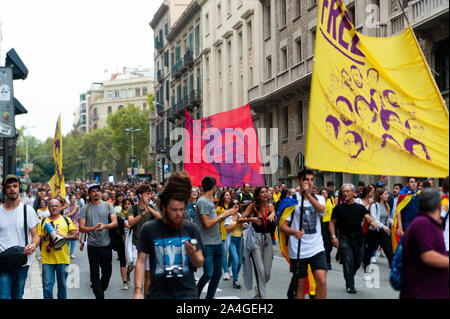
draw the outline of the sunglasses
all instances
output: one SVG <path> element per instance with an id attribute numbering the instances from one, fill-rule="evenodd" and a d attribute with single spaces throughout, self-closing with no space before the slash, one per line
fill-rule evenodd
<path id="1" fill-rule="evenodd" d="M 239 205 L 239 202 L 233 202 L 233 205 Z"/>

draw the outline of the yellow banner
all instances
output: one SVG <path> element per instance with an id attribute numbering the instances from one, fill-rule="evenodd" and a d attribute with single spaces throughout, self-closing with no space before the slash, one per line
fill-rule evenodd
<path id="1" fill-rule="evenodd" d="M 388 38 L 373 38 L 357 33 L 341 0 L 320 0 L 315 47 L 315 58 L 312 81 L 306 152 L 306 165 L 314 169 L 361 174 L 434 177 L 446 177 L 449 173 L 449 118 L 447 108 L 411 28 L 396 36 Z"/>
<path id="2" fill-rule="evenodd" d="M 63 160 L 62 147 L 61 122 L 61 114 L 60 114 L 57 122 L 53 144 L 53 154 L 55 165 L 55 174 L 49 182 L 52 193 L 55 198 L 59 192 L 65 199 L 66 195 L 65 184 L 64 178 L 63 167 L 62 158 Z"/>

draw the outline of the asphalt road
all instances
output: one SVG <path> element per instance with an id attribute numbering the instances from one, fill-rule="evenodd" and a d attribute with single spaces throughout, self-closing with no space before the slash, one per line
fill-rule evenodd
<path id="1" fill-rule="evenodd" d="M 341 266 L 334 258 L 336 250 L 332 251 L 332 270 L 327 273 L 327 299 L 397 299 L 399 294 L 391 288 L 388 280 L 389 270 L 387 259 L 379 257 L 377 263 L 373 266 L 373 281 L 363 281 L 364 274 L 361 267 L 357 272 L 355 280 L 355 287 L 358 294 L 348 294 L 345 290 L 345 283 Z M 68 279 L 68 299 L 96 299 L 90 287 L 89 272 L 89 266 L 86 249 L 80 253 L 78 243 L 75 250 L 76 258 L 71 260 Z M 274 245 L 275 255 L 273 262 L 271 278 L 267 286 L 268 299 L 287 299 L 286 293 L 291 277 L 287 263 L 280 253 L 277 245 Z M 122 282 L 119 270 L 119 262 L 117 258 L 117 254 L 113 251 L 113 272 L 109 287 L 105 293 L 105 299 L 131 299 L 133 295 L 133 284 L 130 285 L 129 290 L 122 290 Z M 41 265 L 37 259 L 33 257 L 33 264 L 31 265 L 25 291 L 24 299 L 42 299 Z M 242 279 L 240 277 L 241 289 L 233 289 L 232 280 L 221 280 L 216 295 L 216 299 L 250 299 L 254 297 L 254 291 L 245 289 Z M 195 275 L 197 279 L 201 277 L 202 271 L 200 268 Z M 55 283 L 55 297 L 57 291 Z M 201 298 L 206 297 L 203 292 Z"/>

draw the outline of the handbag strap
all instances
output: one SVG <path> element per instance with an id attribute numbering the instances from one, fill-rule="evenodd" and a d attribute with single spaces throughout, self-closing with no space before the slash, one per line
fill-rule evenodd
<path id="1" fill-rule="evenodd" d="M 25 247 L 28 246 L 28 233 L 27 216 L 27 207 L 25 206 L 28 206 L 24 204 L 24 224 L 25 240 Z"/>

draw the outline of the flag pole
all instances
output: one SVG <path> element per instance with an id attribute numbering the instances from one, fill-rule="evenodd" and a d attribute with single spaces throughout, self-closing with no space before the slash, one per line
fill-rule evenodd
<path id="1" fill-rule="evenodd" d="M 398 3 L 403 13 L 403 15 L 404 15 L 409 26 L 410 26 L 410 23 L 407 15 L 404 9 L 403 5 L 402 5 L 400 0 L 398 0 Z"/>

